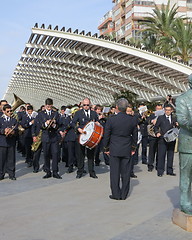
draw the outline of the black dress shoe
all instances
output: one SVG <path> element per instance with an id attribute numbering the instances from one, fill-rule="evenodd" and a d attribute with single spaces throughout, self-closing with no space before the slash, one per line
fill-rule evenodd
<path id="1" fill-rule="evenodd" d="M 131 174 L 130 177 L 132 178 L 136 178 L 138 177 L 134 174 Z"/>
<path id="2" fill-rule="evenodd" d="M 115 200 L 122 200 L 120 198 L 116 198 L 112 195 L 109 195 L 109 198 Z"/>
<path id="3" fill-rule="evenodd" d="M 57 173 L 53 173 L 53 178 L 62 179 L 62 177 Z"/>
<path id="4" fill-rule="evenodd" d="M 93 173 L 89 175 L 91 176 L 89 177 L 97 179 L 98 178 L 95 173 Z"/>
<path id="5" fill-rule="evenodd" d="M 32 162 L 28 162 L 27 165 L 28 168 L 32 167 Z"/>
<path id="6" fill-rule="evenodd" d="M 99 166 L 101 164 L 98 162 L 94 164 L 96 165 L 94 166 Z"/>
<path id="7" fill-rule="evenodd" d="M 157 174 L 158 177 L 162 177 L 164 175 L 162 174 Z"/>
<path id="8" fill-rule="evenodd" d="M 33 170 L 33 173 L 38 173 L 40 171 L 38 170 Z"/>
<path id="9" fill-rule="evenodd" d="M 173 176 L 177 176 L 176 175 L 175 173 L 167 173 L 167 175 Z"/>
<path id="10" fill-rule="evenodd" d="M 82 174 L 78 174 L 77 173 L 76 178 L 81 178 L 82 176 Z"/>
<path id="11" fill-rule="evenodd" d="M 73 167 L 69 167 L 68 172 L 68 173 L 72 173 L 74 171 Z"/>
<path id="12" fill-rule="evenodd" d="M 14 180 L 16 180 L 16 177 L 14 176 L 10 176 L 9 179 Z"/>
<path id="13" fill-rule="evenodd" d="M 52 176 L 51 172 L 47 173 L 44 177 L 43 175 L 43 179 L 51 178 Z"/>
<path id="14" fill-rule="evenodd" d="M 148 165 L 147 164 L 147 162 L 143 162 L 142 160 L 142 164 Z"/>
<path id="15" fill-rule="evenodd" d="M 154 170 L 149 168 L 148 171 L 148 172 L 152 172 Z"/>

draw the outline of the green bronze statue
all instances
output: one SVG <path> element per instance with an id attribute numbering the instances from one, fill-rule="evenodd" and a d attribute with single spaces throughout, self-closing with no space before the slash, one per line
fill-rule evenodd
<path id="1" fill-rule="evenodd" d="M 186 92 L 179 96 L 176 100 L 176 110 L 177 120 L 180 126 L 179 141 L 178 145 L 179 149 L 180 176 L 180 203 L 181 211 L 182 211 L 188 214 L 192 215 L 192 203 L 191 192 L 192 170 L 192 74 L 188 76 L 189 84 L 190 89 Z"/>

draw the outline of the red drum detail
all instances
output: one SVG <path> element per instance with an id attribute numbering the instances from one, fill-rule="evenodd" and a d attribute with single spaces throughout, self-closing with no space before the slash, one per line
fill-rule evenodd
<path id="1" fill-rule="evenodd" d="M 94 122 L 88 122 L 83 129 L 84 134 L 83 132 L 79 137 L 79 143 L 84 146 L 85 146 L 90 149 L 92 149 L 96 147 L 102 139 L 104 130 L 103 131 L 103 126 Z"/>

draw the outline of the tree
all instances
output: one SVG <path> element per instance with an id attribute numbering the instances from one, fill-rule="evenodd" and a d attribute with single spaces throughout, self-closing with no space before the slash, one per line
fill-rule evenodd
<path id="1" fill-rule="evenodd" d="M 115 101 L 121 98 L 123 98 L 127 99 L 130 104 L 135 107 L 138 103 L 137 99 L 138 95 L 134 93 L 130 92 L 132 91 L 125 90 L 123 90 L 119 93 L 115 93 L 113 96 Z"/>
<path id="2" fill-rule="evenodd" d="M 185 63 L 189 62 L 189 61 L 192 57 L 192 23 L 190 22 L 184 23 L 184 21 L 183 20 L 178 18 L 175 22 L 175 25 L 172 31 L 172 41 L 173 47 L 172 54 L 170 55 L 180 57 Z"/>

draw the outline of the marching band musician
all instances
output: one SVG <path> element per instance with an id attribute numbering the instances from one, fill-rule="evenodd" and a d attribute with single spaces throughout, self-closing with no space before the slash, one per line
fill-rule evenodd
<path id="1" fill-rule="evenodd" d="M 65 162 L 66 163 L 65 167 L 68 167 L 68 156 L 67 145 L 64 141 L 60 141 L 59 143 L 58 154 L 58 161 L 60 162 L 62 158 L 62 162 Z M 68 107 L 64 106 L 61 106 L 61 107 L 59 115 L 59 122 L 61 123 L 63 122 L 66 117 L 67 119 L 67 114 L 65 114 L 66 108 Z"/>
<path id="2" fill-rule="evenodd" d="M 65 145 L 67 150 L 67 162 L 66 162 L 68 166 L 68 173 L 71 173 L 75 170 L 73 169 L 75 162 L 75 152 L 76 138 L 76 134 L 74 128 L 71 127 L 72 119 L 72 115 L 71 108 L 68 112 L 68 116 L 60 118 L 60 133 L 62 138 L 61 139 L 61 144 L 64 142 Z"/>
<path id="3" fill-rule="evenodd" d="M 16 162 L 15 151 L 16 142 L 17 126 L 17 121 L 16 119 L 11 117 L 12 112 L 11 107 L 8 103 L 3 106 L 3 114 L 1 118 L 0 116 L 0 180 L 4 180 L 5 173 L 8 173 L 10 179 L 12 180 L 16 180 L 15 173 L 15 166 Z"/>
<path id="4" fill-rule="evenodd" d="M 23 134 L 24 145 L 25 147 L 26 159 L 27 167 L 31 167 L 32 165 L 33 153 L 31 149 L 31 146 L 33 142 L 32 133 L 32 126 L 34 123 L 35 116 L 34 118 L 33 115 L 33 106 L 29 105 L 26 110 L 27 110 L 25 115 L 23 115 L 21 123 L 21 125 L 25 130 Z"/>
<path id="5" fill-rule="evenodd" d="M 3 107 L 6 103 L 7 104 L 9 103 L 5 100 L 1 100 L 0 103 L 0 118 L 3 114 Z"/>
<path id="6" fill-rule="evenodd" d="M 96 105 L 94 109 L 94 110 L 98 116 L 98 119 L 100 120 L 98 120 L 100 124 L 104 127 L 106 122 L 106 119 L 103 113 L 102 114 L 103 107 L 100 105 Z M 99 158 L 100 152 L 101 152 L 103 147 L 102 148 L 103 144 L 103 138 L 95 148 L 95 154 L 94 152 L 95 158 L 95 166 L 99 166 L 101 161 Z"/>
<path id="7" fill-rule="evenodd" d="M 33 144 L 34 146 L 37 145 L 35 146 L 37 147 L 33 147 L 32 151 L 33 149 L 33 173 L 37 173 L 39 170 L 40 165 L 39 162 L 42 149 L 41 137 L 40 133 L 41 135 L 41 128 L 39 120 L 39 113 L 34 120 L 34 124 L 32 124 L 31 133 L 32 131 Z"/>
<path id="8" fill-rule="evenodd" d="M 148 121 L 147 116 L 145 112 L 141 112 L 143 113 L 139 113 L 139 120 L 138 125 L 139 125 L 142 136 L 141 144 L 142 146 L 142 164 L 147 164 L 147 150 L 148 138 L 148 134 L 147 129 Z M 143 104 L 141 104 L 143 103 L 139 104 L 139 108 L 137 109 L 146 107 L 147 110 L 147 107 Z"/>
<path id="9" fill-rule="evenodd" d="M 157 116 L 155 114 L 156 112 L 160 112 L 161 110 L 163 113 L 163 108 L 162 104 L 157 104 L 155 108 L 156 111 L 150 115 L 148 119 L 149 123 L 148 127 L 149 143 L 148 163 L 148 171 L 151 172 L 152 172 L 154 168 L 154 163 L 156 159 L 156 161 L 155 165 L 157 169 L 158 153 L 158 139 L 160 138 L 157 138 L 154 132 L 154 127 L 157 121 Z M 150 127 L 152 131 L 149 130 Z"/>
<path id="10" fill-rule="evenodd" d="M 21 152 L 22 156 L 23 157 L 27 156 L 26 155 L 24 142 L 23 133 L 19 133 L 18 138 L 18 143 L 17 148 L 18 152 Z M 17 113 L 18 119 L 18 123 L 20 124 L 22 120 L 23 116 L 27 115 L 26 114 L 26 108 L 23 106 L 22 105 Z"/>
<path id="11" fill-rule="evenodd" d="M 135 175 L 134 170 L 134 165 L 137 164 L 137 158 L 136 160 L 138 153 L 138 145 L 136 149 L 135 148 L 135 152 L 131 157 L 131 172 L 130 177 L 133 178 L 137 178 L 137 175 Z M 129 104 L 126 110 L 126 113 L 133 118 L 136 125 L 138 125 L 138 115 L 134 115 L 134 113 L 132 105 Z"/>
<path id="12" fill-rule="evenodd" d="M 77 124 L 78 124 L 77 131 L 78 131 L 78 135 L 83 133 L 83 129 L 86 124 L 91 121 L 99 122 L 98 121 L 98 117 L 96 113 L 90 109 L 91 105 L 90 99 L 89 98 L 85 98 L 82 102 L 82 109 L 76 112 L 72 121 L 72 125 L 71 126 L 75 129 Z M 76 178 L 81 178 L 83 174 L 84 170 L 84 165 L 85 153 L 86 147 L 78 143 L 77 145 L 78 151 L 77 149 L 78 153 L 77 165 L 78 169 Z M 98 178 L 95 173 L 94 168 L 94 153 L 95 149 L 89 149 L 87 148 L 88 168 L 89 173 L 91 178 Z"/>
<path id="13" fill-rule="evenodd" d="M 58 135 L 57 130 L 59 126 L 59 115 L 57 111 L 53 111 L 52 109 L 53 105 L 53 100 L 49 98 L 47 98 L 45 102 L 45 110 L 41 112 L 39 112 L 39 123 L 41 127 L 42 131 L 42 146 L 44 154 L 44 170 L 46 171 L 46 175 L 42 178 L 46 179 L 52 177 L 52 173 L 53 171 L 53 177 L 58 179 L 62 179 L 62 178 L 58 173 Z M 50 162 L 50 154 L 51 152 L 52 160 L 52 172 L 51 173 Z"/>
<path id="14" fill-rule="evenodd" d="M 176 175 L 173 171 L 173 164 L 174 154 L 175 142 L 177 141 L 166 142 L 164 138 L 164 135 L 166 132 L 174 127 L 178 126 L 178 124 L 175 117 L 172 115 L 173 109 L 172 105 L 169 104 L 165 106 L 164 111 L 165 109 L 165 114 L 158 117 L 157 121 L 154 127 L 154 131 L 158 139 L 158 153 L 157 172 L 158 177 L 162 177 L 165 170 L 165 158 L 167 154 L 167 166 L 166 171 L 167 175 L 176 176 Z"/>

